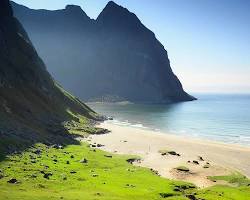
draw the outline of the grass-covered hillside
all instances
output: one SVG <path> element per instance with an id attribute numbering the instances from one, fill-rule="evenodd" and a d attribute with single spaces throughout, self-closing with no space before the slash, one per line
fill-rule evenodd
<path id="1" fill-rule="evenodd" d="M 0 139 L 0 154 L 5 154 L 28 147 L 38 142 L 49 144 L 60 142 L 71 144 L 76 142 L 68 134 L 68 130 L 62 125 L 66 121 L 79 121 L 75 114 L 81 115 L 85 120 L 81 122 L 82 126 L 89 126 L 91 120 L 95 120 L 98 118 L 97 114 L 77 99 L 66 92 L 59 86 L 55 82 L 48 72 L 42 60 L 40 59 L 21 24 L 13 17 L 13 13 L 10 4 L 8 0 L 4 0 L 0 2 Z"/>

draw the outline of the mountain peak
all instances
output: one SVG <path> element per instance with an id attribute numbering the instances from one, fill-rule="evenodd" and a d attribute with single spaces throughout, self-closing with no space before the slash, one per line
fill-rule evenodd
<path id="1" fill-rule="evenodd" d="M 120 12 L 124 11 L 122 12 L 130 13 L 127 9 L 117 4 L 113 1 L 109 1 L 107 5 L 105 7 L 102 12 L 108 12 L 112 11 L 114 12 L 117 11 L 115 12 Z"/>
<path id="2" fill-rule="evenodd" d="M 108 3 L 99 15 L 96 21 L 102 24 L 110 25 L 114 26 L 114 24 L 119 25 L 117 26 L 122 26 L 130 24 L 140 24 L 140 21 L 135 14 L 129 11 L 128 9 L 121 6 L 117 4 L 113 1 L 109 1 Z"/>
<path id="3" fill-rule="evenodd" d="M 107 6 L 112 7 L 121 7 L 113 1 L 109 1 L 107 5 Z"/>
<path id="4" fill-rule="evenodd" d="M 75 11 L 79 11 L 77 12 L 81 11 L 82 13 L 82 10 L 80 6 L 76 5 L 66 5 L 66 9 L 65 7 L 66 10 Z"/>
<path id="5" fill-rule="evenodd" d="M 80 17 L 81 17 L 82 20 L 82 17 L 89 19 L 90 19 L 87 15 L 82 9 L 80 6 L 76 5 L 68 5 L 65 7 L 65 11 L 71 15 L 73 16 Z"/>
<path id="6" fill-rule="evenodd" d="M 1 0 L 0 3 L 0 18 L 7 16 L 13 16 L 13 13 L 9 0 Z"/>

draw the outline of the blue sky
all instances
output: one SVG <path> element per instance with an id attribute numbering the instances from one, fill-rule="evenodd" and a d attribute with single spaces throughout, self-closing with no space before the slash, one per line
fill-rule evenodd
<path id="1" fill-rule="evenodd" d="M 250 93 L 250 0 L 113 0 L 118 4 L 123 6 L 134 12 L 147 27 L 153 31 L 167 50 L 171 61 L 172 68 L 182 82 L 185 89 L 190 92 L 223 92 L 230 93 L 234 92 L 241 93 Z M 108 0 L 16 0 L 14 1 L 32 8 L 59 9 L 63 8 L 68 4 L 73 4 L 80 5 L 87 14 L 92 18 L 96 18 L 103 8 L 107 5 Z"/>

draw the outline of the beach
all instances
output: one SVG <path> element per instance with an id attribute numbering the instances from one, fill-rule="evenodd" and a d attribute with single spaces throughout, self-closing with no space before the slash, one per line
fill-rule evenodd
<path id="1" fill-rule="evenodd" d="M 149 168 L 158 172 L 160 176 L 171 179 L 174 179 L 186 181 L 193 183 L 201 188 L 207 187 L 216 184 L 227 184 L 222 182 L 213 182 L 206 177 L 213 176 L 228 175 L 237 172 L 239 172 L 249 177 L 250 175 L 250 148 L 238 145 L 228 144 L 198 139 L 186 136 L 177 136 L 152 130 L 149 130 L 115 124 L 110 121 L 106 121 L 97 126 L 110 130 L 110 133 L 103 135 L 92 135 L 86 140 L 91 144 L 98 144 L 105 145 L 100 148 L 111 153 L 120 154 L 133 155 L 140 156 L 141 161 L 133 163 L 136 165 Z M 178 166 L 184 166 L 188 168 L 190 172 L 185 172 L 177 170 Z M 165 150 L 169 152 L 173 152 L 180 155 L 172 155 L 168 153 L 164 156 L 158 151 Z"/>

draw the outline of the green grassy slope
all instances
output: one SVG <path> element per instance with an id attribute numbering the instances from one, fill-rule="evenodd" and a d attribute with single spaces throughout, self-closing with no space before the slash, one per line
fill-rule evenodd
<path id="1" fill-rule="evenodd" d="M 124 156 L 112 155 L 102 151 L 89 148 L 86 144 L 74 145 L 69 145 L 62 149 L 56 149 L 40 144 L 32 148 L 28 149 L 23 153 L 10 156 L 0 163 L 0 178 L 0 200 L 12 199 L 21 200 L 65 199 L 72 200 L 82 199 L 87 200 L 99 199 L 108 200 L 143 200 L 172 199 L 187 200 L 192 198 L 210 200 L 226 200 L 230 199 L 237 200 L 248 200 L 250 193 L 250 187 L 246 184 L 239 186 L 216 186 L 202 190 L 198 190 L 191 184 L 178 181 L 168 180 L 158 176 L 148 169 L 144 168 L 136 167 L 125 161 L 131 156 Z M 13 184 L 7 182 L 14 177 L 19 183 Z M 44 174 L 52 173 L 48 179 L 44 178 Z M 39 149 L 42 153 L 34 153 Z M 87 163 L 81 163 L 85 158 Z"/>
<path id="2" fill-rule="evenodd" d="M 73 113 L 78 113 L 85 120 L 81 122 L 82 126 L 86 126 L 86 131 L 92 122 L 100 117 L 92 110 L 77 99 L 62 89 L 53 79 L 47 71 L 43 62 L 39 57 L 30 40 L 27 34 L 18 20 L 13 17 L 13 13 L 10 4 L 9 0 L 2 0 L 0 3 L 0 154 L 4 155 L 12 152 L 22 150 L 38 142 L 42 142 L 47 144 L 58 143 L 72 144 L 76 143 L 72 135 L 69 135 L 67 129 L 63 125 L 66 121 L 79 120 Z"/>

